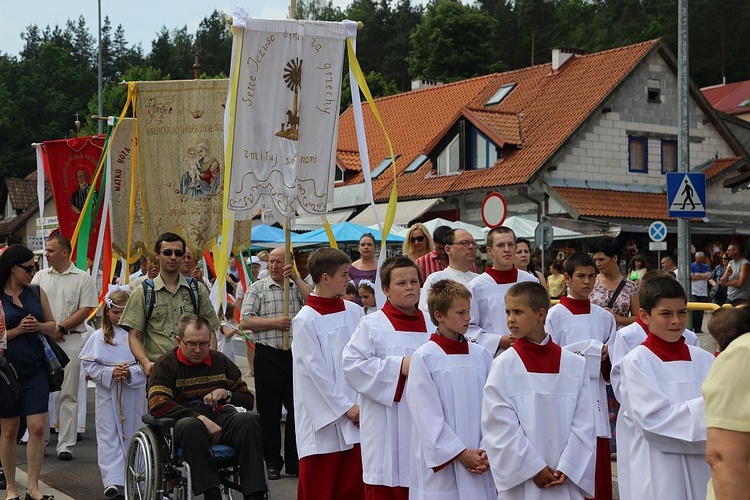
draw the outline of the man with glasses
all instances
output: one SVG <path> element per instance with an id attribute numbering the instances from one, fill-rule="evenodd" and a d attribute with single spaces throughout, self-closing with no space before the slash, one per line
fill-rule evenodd
<path id="1" fill-rule="evenodd" d="M 173 348 L 177 337 L 179 320 L 186 314 L 197 314 L 207 320 L 212 331 L 219 329 L 221 325 L 211 304 L 207 288 L 200 283 L 189 282 L 180 272 L 186 250 L 185 240 L 177 234 L 166 232 L 158 238 L 155 245 L 156 260 L 159 264 L 159 273 L 153 280 L 151 301 L 146 298 L 146 286 L 138 286 L 133 289 L 118 325 L 129 332 L 129 342 L 131 350 L 143 369 L 146 376 L 150 375 L 155 360 Z M 216 349 L 216 338 L 212 336 L 211 348 Z"/>
<path id="2" fill-rule="evenodd" d="M 69 240 L 61 235 L 49 237 L 45 247 L 45 256 L 50 267 L 39 271 L 31 281 L 40 286 L 47 295 L 58 328 L 48 338 L 59 343 L 71 360 L 65 369 L 65 375 L 60 394 L 60 400 L 57 414 L 60 424 L 57 446 L 57 458 L 65 461 L 73 459 L 72 451 L 77 441 L 80 374 L 80 363 L 79 354 L 83 346 L 82 334 L 85 330 L 84 321 L 97 305 L 97 297 L 93 280 L 88 273 L 77 268 L 70 260 L 72 248 Z M 30 274 L 35 273 L 32 268 L 25 271 Z M 83 398 L 80 402 L 85 406 L 85 390 Z M 45 441 L 49 440 L 47 435 Z"/>
<path id="3" fill-rule="evenodd" d="M 265 481 L 261 441 L 261 430 L 258 413 L 252 412 L 254 399 L 242 377 L 240 369 L 222 353 L 209 350 L 210 340 L 214 338 L 208 321 L 199 315 L 187 314 L 179 321 L 178 344 L 159 358 L 153 366 L 148 388 L 149 413 L 156 418 L 172 418 L 176 420 L 174 431 L 175 446 L 182 449 L 182 456 L 190 467 L 193 492 L 207 500 L 220 500 L 222 496 L 219 488 L 220 480 L 212 455 L 211 444 L 220 444 L 232 447 L 236 451 L 240 468 L 240 481 L 243 498 L 252 500 L 264 498 L 267 489 Z"/>
<path id="4" fill-rule="evenodd" d="M 433 272 L 426 278 L 421 291 L 419 304 L 419 308 L 429 313 L 427 303 L 428 295 L 433 283 L 445 279 L 450 279 L 458 282 L 466 286 L 473 279 L 479 275 L 471 270 L 474 265 L 477 243 L 468 231 L 461 229 L 450 229 L 445 235 L 443 239 L 445 251 L 449 260 L 449 265 L 444 270 Z"/>

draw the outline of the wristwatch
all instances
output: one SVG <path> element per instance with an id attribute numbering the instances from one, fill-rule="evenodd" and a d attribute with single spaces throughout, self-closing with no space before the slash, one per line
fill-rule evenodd
<path id="1" fill-rule="evenodd" d="M 67 329 L 61 324 L 58 324 L 57 327 L 58 330 L 64 335 L 68 334 L 67 333 Z"/>

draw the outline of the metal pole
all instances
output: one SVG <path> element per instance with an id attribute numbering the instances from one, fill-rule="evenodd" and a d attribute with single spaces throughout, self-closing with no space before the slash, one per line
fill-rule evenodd
<path id="1" fill-rule="evenodd" d="M 103 90 L 102 86 L 103 74 L 102 56 L 103 52 L 102 47 L 102 39 L 101 35 L 102 33 L 101 10 L 101 0 L 98 0 L 98 115 L 103 117 Z M 103 128 L 104 122 L 100 120 L 98 123 L 98 133 L 103 135 Z"/>
<path id="2" fill-rule="evenodd" d="M 688 0 L 678 0 L 678 119 L 678 172 L 686 174 L 689 170 L 689 86 L 688 11 Z M 691 289 L 690 270 L 690 218 L 678 218 L 678 277 L 689 298 Z"/>

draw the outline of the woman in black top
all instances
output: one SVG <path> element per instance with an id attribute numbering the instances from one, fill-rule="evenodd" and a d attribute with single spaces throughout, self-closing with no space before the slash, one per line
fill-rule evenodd
<path id="1" fill-rule="evenodd" d="M 7 480 L 6 499 L 18 498 L 15 480 L 17 436 L 21 415 L 25 415 L 29 434 L 27 447 L 28 483 L 26 499 L 36 500 L 49 497 L 42 494 L 38 485 L 43 459 L 44 445 L 44 430 L 48 410 L 49 382 L 43 353 L 37 333 L 49 335 L 55 331 L 56 326 L 47 297 L 41 289 L 34 290 L 29 286 L 35 271 L 34 253 L 23 245 L 11 245 L 0 257 L 0 298 L 5 316 L 7 333 L 7 357 L 17 370 L 22 390 L 22 397 L 17 406 L 0 414 L 0 457 Z"/>

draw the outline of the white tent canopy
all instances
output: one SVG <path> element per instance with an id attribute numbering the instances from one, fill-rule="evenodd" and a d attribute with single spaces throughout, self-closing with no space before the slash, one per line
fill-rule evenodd
<path id="1" fill-rule="evenodd" d="M 445 225 L 454 229 L 463 229 L 470 233 L 475 240 L 479 243 L 484 243 L 486 236 L 486 232 L 483 228 L 459 221 L 451 221 L 440 218 L 436 218 L 424 223 L 424 225 L 430 232 L 432 235 L 437 227 Z"/>
<path id="2" fill-rule="evenodd" d="M 538 224 L 535 215 L 526 215 L 522 216 L 514 216 L 506 218 L 503 225 L 512 229 L 518 238 L 525 238 L 533 241 L 535 237 L 535 231 Z M 553 237 L 555 241 L 588 238 L 595 238 L 600 237 L 603 235 L 589 234 L 584 234 L 559 227 L 553 225 Z"/>

